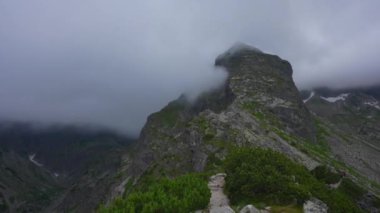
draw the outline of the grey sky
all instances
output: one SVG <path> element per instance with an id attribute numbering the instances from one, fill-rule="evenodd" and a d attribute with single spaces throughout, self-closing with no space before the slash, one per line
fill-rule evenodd
<path id="1" fill-rule="evenodd" d="M 303 88 L 320 85 L 337 87 L 366 85 L 380 83 L 380 15 L 378 11 L 380 4 L 379 0 L 358 1 L 348 0 L 324 1 L 285 0 L 281 1 L 223 0 L 196 1 L 168 0 L 158 1 L 92 0 L 0 0 L 0 119 L 46 122 L 87 123 L 107 126 L 128 133 L 137 134 L 148 114 L 157 110 L 184 92 L 196 93 L 222 82 L 226 74 L 213 69 L 214 58 L 237 41 L 246 42 L 264 51 L 278 55 L 292 63 L 297 86 Z"/>

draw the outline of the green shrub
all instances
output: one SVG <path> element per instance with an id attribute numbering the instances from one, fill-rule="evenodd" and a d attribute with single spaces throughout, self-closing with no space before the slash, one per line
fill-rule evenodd
<path id="1" fill-rule="evenodd" d="M 102 213 L 115 212 L 131 213 L 136 212 L 148 213 L 153 212 L 174 213 L 189 212 L 205 208 L 208 205 L 211 194 L 207 186 L 207 180 L 198 175 L 193 174 L 189 174 L 177 178 L 173 180 L 166 179 L 162 179 L 151 185 L 144 191 L 137 191 L 133 192 L 126 197 L 115 200 L 108 208 L 102 207 L 98 211 Z"/>
<path id="2" fill-rule="evenodd" d="M 282 154 L 274 151 L 260 148 L 240 148 L 231 152 L 224 161 L 225 170 L 227 174 L 226 181 L 226 190 L 233 205 L 263 202 L 270 205 L 282 205 L 301 204 L 311 197 L 315 197 L 326 203 L 329 207 L 329 212 L 362 212 L 348 193 L 355 190 L 354 185 L 349 187 L 344 187 L 345 190 L 332 190 L 328 188 L 324 182 L 320 181 L 316 178 L 304 167 L 294 162 Z"/>
<path id="3" fill-rule="evenodd" d="M 312 174 L 319 180 L 327 184 L 334 184 L 339 182 L 342 177 L 341 175 L 332 171 L 326 166 L 317 166 L 313 171 L 312 169 Z"/>
<path id="4" fill-rule="evenodd" d="M 366 192 L 366 191 L 354 183 L 354 182 L 347 178 L 344 178 L 341 183 L 338 189 L 340 191 L 350 196 L 352 199 L 357 200 L 361 199 L 361 198 Z"/>
<path id="5" fill-rule="evenodd" d="M 178 121 L 180 121 L 179 117 L 181 112 L 185 107 L 183 103 L 178 101 L 175 101 L 171 102 L 165 107 L 160 111 L 153 114 L 152 116 L 163 125 L 166 127 L 174 127 Z"/>
<path id="6" fill-rule="evenodd" d="M 305 199 L 309 198 L 309 190 L 306 183 L 313 179 L 312 177 L 305 168 L 293 162 L 283 155 L 274 151 L 257 148 L 257 149 L 242 148 L 234 151 L 225 159 L 225 169 L 227 174 L 226 181 L 226 188 L 230 196 L 231 201 L 235 203 L 240 200 L 244 200 L 254 198 L 259 198 L 264 200 L 273 204 L 280 204 L 289 203 L 296 201 L 299 203 L 303 203 Z"/>

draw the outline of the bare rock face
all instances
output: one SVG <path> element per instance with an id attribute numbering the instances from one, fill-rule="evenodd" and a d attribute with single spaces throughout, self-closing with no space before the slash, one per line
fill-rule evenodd
<path id="1" fill-rule="evenodd" d="M 232 91 L 237 97 L 238 101 L 244 104 L 254 103 L 262 106 L 266 108 L 272 113 L 279 118 L 282 124 L 286 126 L 287 130 L 293 132 L 297 135 L 308 139 L 314 142 L 315 132 L 314 127 L 311 121 L 310 113 L 303 104 L 298 91 L 293 81 L 292 76 L 293 71 L 290 63 L 274 55 L 265 54 L 260 51 L 246 47 L 242 47 L 240 51 L 233 47 L 234 51 L 230 50 L 218 57 L 214 64 L 217 66 L 222 66 L 226 68 L 229 74 L 228 84 Z M 233 54 L 226 54 L 229 52 L 233 52 Z"/>
<path id="2" fill-rule="evenodd" d="M 328 208 L 326 204 L 321 201 L 317 199 L 313 198 L 314 199 L 309 200 L 306 202 L 305 202 L 303 207 L 304 213 L 326 213 L 328 212 Z"/>

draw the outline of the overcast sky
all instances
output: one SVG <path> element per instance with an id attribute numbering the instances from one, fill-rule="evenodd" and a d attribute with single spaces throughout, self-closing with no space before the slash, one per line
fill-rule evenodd
<path id="1" fill-rule="evenodd" d="M 0 118 L 11 120 L 71 123 L 87 123 L 106 126 L 131 134 L 137 134 L 144 123 L 147 115 L 158 110 L 184 92 L 196 93 L 222 82 L 226 74 L 213 68 L 214 58 L 237 41 L 245 42 L 269 53 L 275 54 L 290 61 L 294 70 L 294 80 L 299 88 L 322 86 L 344 87 L 380 83 L 380 1 L 332 0 L 319 1 L 291 0 L 272 1 L 234 0 L 190 0 L 147 0 L 141 1 L 111 0 L 0 0 Z"/>

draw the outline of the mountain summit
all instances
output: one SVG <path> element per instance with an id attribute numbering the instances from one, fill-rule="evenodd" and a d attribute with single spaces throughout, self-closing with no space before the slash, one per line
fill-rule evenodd
<path id="1" fill-rule="evenodd" d="M 252 146 L 257 147 L 267 147 L 284 153 L 310 168 L 314 168 L 318 163 L 291 145 L 280 136 L 287 134 L 293 134 L 311 143 L 315 142 L 315 128 L 310 113 L 303 104 L 292 78 L 292 69 L 290 64 L 277 56 L 266 54 L 255 48 L 240 43 L 218 57 L 215 62 L 215 66 L 223 66 L 228 72 L 228 77 L 225 83 L 217 89 L 204 93 L 193 103 L 188 102 L 184 97 L 170 103 L 160 111 L 149 116 L 148 120 L 141 133 L 136 153 L 138 153 L 131 170 L 131 174 L 140 175 L 145 171 L 151 169 L 166 175 L 173 176 L 183 173 L 194 171 L 204 171 L 216 167 L 232 147 Z"/>
<path id="2" fill-rule="evenodd" d="M 346 151 L 339 152 L 337 144 L 343 144 L 349 141 L 354 142 L 357 137 L 351 134 L 347 140 L 339 126 L 332 126 L 329 120 L 312 110 L 316 109 L 303 100 L 292 79 L 292 68 L 289 62 L 275 55 L 266 54 L 258 49 L 244 44 L 238 43 L 216 58 L 215 65 L 227 69 L 228 77 L 224 83 L 216 89 L 203 93 L 194 101 L 188 101 L 185 95 L 171 102 L 161 110 L 149 116 L 135 147 L 127 162 L 123 167 L 124 180 L 118 187 L 113 196 L 127 194 L 134 188 L 142 188 L 152 178 L 174 178 L 189 173 L 218 173 L 225 170 L 224 160 L 238 148 L 264 148 L 278 152 L 315 174 L 317 178 L 326 178 L 326 183 L 319 183 L 328 195 L 318 195 L 321 191 L 317 192 L 315 196 L 323 200 L 327 205 L 319 200 L 312 199 L 304 204 L 304 210 L 322 208 L 324 213 L 328 207 L 334 210 L 345 208 L 359 208 L 369 211 L 377 208 L 374 203 L 377 198 L 374 194 L 380 191 L 378 184 L 378 169 L 370 158 L 360 157 L 363 164 L 355 163 L 349 159 L 353 152 Z M 340 184 L 344 180 L 344 187 L 353 186 L 360 188 L 360 192 L 353 197 L 349 191 L 354 189 L 341 189 Z M 363 142 L 368 147 L 364 150 L 372 156 L 379 150 L 372 148 L 368 148 L 370 144 Z M 335 187 L 342 195 L 331 194 L 329 187 Z M 343 196 L 346 201 L 337 201 L 336 196 Z M 296 177 L 291 174 L 286 180 L 298 185 L 289 177 Z M 329 183 L 333 185 L 326 187 L 321 185 Z M 241 166 L 246 165 L 242 162 L 235 166 Z M 278 174 L 283 175 L 287 172 L 283 171 Z M 283 165 L 276 169 L 283 170 Z M 261 151 L 252 151 L 253 154 Z M 358 186 L 349 181 L 355 182 Z M 361 166 L 365 164 L 369 167 Z"/>

